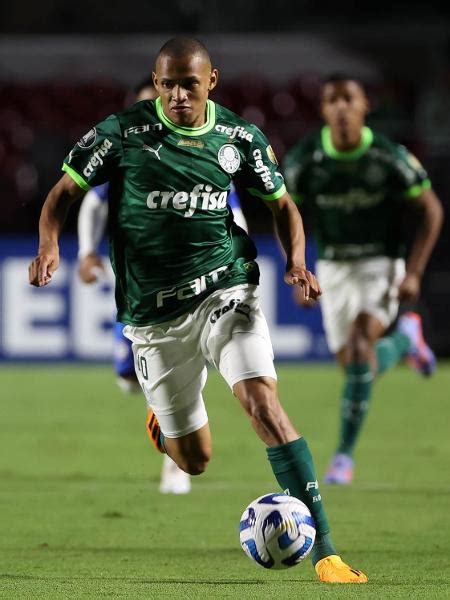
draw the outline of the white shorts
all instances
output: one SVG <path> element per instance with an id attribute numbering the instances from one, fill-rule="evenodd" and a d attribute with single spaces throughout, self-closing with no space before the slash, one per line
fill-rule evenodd
<path id="1" fill-rule="evenodd" d="M 377 318 L 386 328 L 395 320 L 398 310 L 399 303 L 397 298 L 399 285 L 405 274 L 405 263 L 403 259 L 393 259 L 386 257 L 377 257 L 350 261 L 341 261 L 317 260 L 316 274 L 323 291 L 321 302 L 322 316 L 328 344 L 331 351 L 335 353 L 343 348 L 347 342 L 352 323 L 361 312 L 370 314 Z"/>
<path id="2" fill-rule="evenodd" d="M 126 326 L 123 334 L 132 341 L 136 372 L 148 404 L 154 412 L 164 435 L 170 438 L 181 437 L 199 429 L 207 423 L 208 419 L 202 395 L 207 376 L 207 361 L 215 366 L 231 388 L 239 381 L 260 376 L 266 376 L 277 379 L 273 361 L 273 351 L 267 324 L 259 305 L 256 285 L 240 285 L 215 292 L 209 296 L 192 312 L 170 321 L 147 327 Z"/>

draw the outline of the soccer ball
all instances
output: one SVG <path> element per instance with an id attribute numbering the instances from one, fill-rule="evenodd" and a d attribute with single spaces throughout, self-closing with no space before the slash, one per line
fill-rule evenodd
<path id="1" fill-rule="evenodd" d="M 303 561 L 311 551 L 315 540 L 316 531 L 314 521 L 307 506 L 297 498 L 281 493 L 270 493 L 257 498 L 249 504 L 242 515 L 240 522 L 240 543 L 246 554 L 258 564 L 267 569 L 283 569 L 291 567 Z"/>

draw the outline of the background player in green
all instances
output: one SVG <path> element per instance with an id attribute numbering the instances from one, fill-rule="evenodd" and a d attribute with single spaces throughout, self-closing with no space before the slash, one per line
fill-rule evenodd
<path id="1" fill-rule="evenodd" d="M 182 37 L 169 40 L 158 53 L 153 80 L 160 98 L 142 103 L 106 119 L 85 135 L 64 161 L 65 174 L 48 195 L 41 214 L 39 253 L 30 266 L 30 282 L 38 287 L 48 283 L 59 263 L 58 238 L 68 209 L 90 186 L 111 181 L 109 208 L 111 258 L 116 278 L 116 298 L 119 320 L 129 324 L 124 333 L 132 340 L 139 380 L 155 416 L 152 424 L 156 445 L 169 454 L 182 469 L 194 475 L 204 472 L 211 455 L 211 436 L 202 393 L 207 374 L 207 360 L 218 369 L 249 416 L 254 429 L 266 445 L 268 458 L 280 486 L 307 503 L 316 522 L 317 534 L 312 559 L 321 582 L 364 583 L 368 577 L 344 563 L 334 549 L 310 453 L 306 442 L 297 432 L 279 403 L 270 337 L 257 297 L 258 272 L 255 248 L 245 232 L 235 228 L 226 202 L 232 179 L 239 177 L 251 194 L 262 199 L 272 211 L 277 230 L 287 256 L 285 282 L 302 285 L 306 297 L 317 298 L 322 292 L 313 274 L 305 267 L 303 226 L 299 214 L 286 189 L 268 141 L 258 128 L 208 99 L 209 92 L 217 85 L 218 75 L 204 46 L 196 40 Z"/>
<path id="2" fill-rule="evenodd" d="M 343 75 L 335 75 L 324 82 L 321 94 L 321 109 L 326 126 L 305 138 L 287 154 L 284 165 L 288 189 L 310 215 L 312 228 L 318 247 L 317 275 L 323 289 L 322 313 L 329 346 L 347 375 L 341 398 L 341 424 L 339 444 L 325 477 L 326 483 L 347 484 L 353 480 L 353 450 L 369 405 L 374 377 L 381 374 L 405 357 L 411 366 L 424 375 L 430 375 L 435 367 L 435 357 L 423 338 L 420 315 L 410 311 L 399 318 L 397 330 L 386 336 L 386 330 L 395 321 L 400 301 L 414 301 L 418 298 L 423 273 L 439 233 L 442 220 L 442 209 L 423 167 L 407 149 L 365 126 L 369 103 L 364 89 L 358 81 Z M 405 269 L 403 237 L 401 233 L 402 217 L 410 204 L 422 210 L 422 220 L 411 246 Z"/>

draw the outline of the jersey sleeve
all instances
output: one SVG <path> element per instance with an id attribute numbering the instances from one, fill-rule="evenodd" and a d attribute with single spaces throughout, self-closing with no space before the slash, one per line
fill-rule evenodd
<path id="1" fill-rule="evenodd" d="M 279 165 L 273 150 L 264 134 L 256 127 L 254 127 L 255 134 L 251 143 L 247 158 L 242 170 L 242 183 L 249 193 L 264 200 L 275 200 L 282 196 L 286 191 L 283 177 L 279 169 Z"/>
<path id="2" fill-rule="evenodd" d="M 403 146 L 398 146 L 396 160 L 396 168 L 405 197 L 410 198 L 416 198 L 425 190 L 431 188 L 431 182 L 425 169 L 417 158 Z"/>
<path id="3" fill-rule="evenodd" d="M 112 115 L 95 126 L 78 141 L 63 162 L 62 170 L 69 174 L 76 183 L 83 189 L 87 191 L 92 187 L 107 182 L 111 177 L 114 170 L 120 163 L 122 155 L 122 148 L 120 124 L 116 116 Z"/>

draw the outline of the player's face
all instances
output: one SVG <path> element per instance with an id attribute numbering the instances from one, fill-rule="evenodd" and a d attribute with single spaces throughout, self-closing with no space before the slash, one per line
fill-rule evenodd
<path id="1" fill-rule="evenodd" d="M 200 55 L 191 55 L 181 58 L 176 58 L 168 56 L 163 56 L 158 59 L 153 77 L 156 90 L 160 96 L 164 113 L 173 123 L 187 127 L 201 127 L 205 122 L 205 116 L 206 104 L 209 93 L 216 85 L 218 77 L 217 69 L 212 69 L 210 62 Z"/>
<path id="2" fill-rule="evenodd" d="M 322 91 L 321 104 L 322 115 L 326 123 L 330 126 L 334 138 L 339 138 L 359 141 L 361 130 L 364 124 L 365 118 L 368 111 L 368 102 L 367 97 L 363 89 L 357 82 L 350 80 L 345 80 L 325 84 Z"/>

